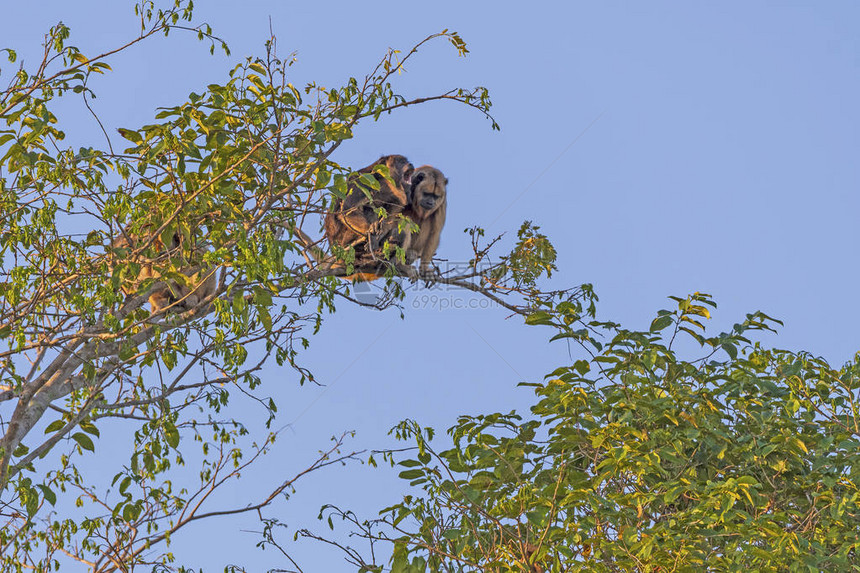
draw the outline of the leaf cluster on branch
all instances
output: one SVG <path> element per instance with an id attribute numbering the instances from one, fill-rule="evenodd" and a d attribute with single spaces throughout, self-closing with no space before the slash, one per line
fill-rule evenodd
<path id="1" fill-rule="evenodd" d="M 190 94 L 186 102 L 159 110 L 153 123 L 134 128 L 105 126 L 90 106 L 92 75 L 110 73 L 110 57 L 150 39 L 180 30 L 228 50 L 205 24 L 192 25 L 192 2 L 177 0 L 165 9 L 145 0 L 135 7 L 141 24 L 139 37 L 94 57 L 69 44 L 70 30 L 60 23 L 47 33 L 41 60 L 33 69 L 2 70 L 9 84 L 0 94 L 0 336 L 0 527 L 0 559 L 6 566 L 47 568 L 62 554 L 100 571 L 121 570 L 137 563 L 166 564 L 173 558 L 152 548 L 192 519 L 219 513 L 201 506 L 232 466 L 243 467 L 241 442 L 250 440 L 245 421 L 234 417 L 228 403 L 237 395 L 255 402 L 266 412 L 268 437 L 243 448 L 259 454 L 268 450 L 277 433 L 268 430 L 278 410 L 275 402 L 260 393 L 260 371 L 269 361 L 295 369 L 297 382 L 313 381 L 313 372 L 298 363 L 298 354 L 338 300 L 357 302 L 342 277 L 352 269 L 335 263 L 319 227 L 333 197 L 343 197 L 352 170 L 335 162 L 333 153 L 352 138 L 359 121 L 375 121 L 400 108 L 447 100 L 479 111 L 497 128 L 486 88 L 452 89 L 433 95 L 407 98 L 396 90 L 393 81 L 426 42 L 446 39 L 462 57 L 468 50 L 458 34 L 446 31 L 426 38 L 404 54 L 391 49 L 368 75 L 337 88 L 292 85 L 288 76 L 293 60 L 278 58 L 274 37 L 267 42 L 265 57 L 249 58 L 231 70 L 226 81 Z M 438 281 L 489 297 L 516 314 L 529 315 L 546 300 L 567 300 L 571 318 L 591 296 L 589 287 L 542 294 L 536 280 L 553 269 L 555 253 L 548 241 L 527 223 L 513 254 L 494 260 L 478 229 L 472 229 L 475 256 L 468 271 L 443 274 Z M 98 450 L 100 432 L 110 423 L 134 436 L 128 460 L 112 469 L 112 488 L 98 485 L 84 453 Z M 77 97 L 106 137 L 106 146 L 63 147 L 66 134 L 53 110 L 60 97 Z M 146 305 L 155 292 L 188 292 L 204 273 L 217 285 L 189 307 Z M 170 477 L 196 442 L 204 455 L 197 489 L 174 487 Z M 404 292 L 390 279 L 377 308 L 396 305 Z M 356 453 L 340 454 L 339 444 L 308 469 L 352 458 Z M 388 275 L 415 278 L 414 269 L 392 266 Z M 277 496 L 272 494 L 242 509 L 266 507 Z M 122 149 L 114 133 L 119 132 L 127 147 Z M 63 505 L 73 497 L 77 511 Z M 11 65 L 17 53 L 4 51 Z"/>
<path id="2" fill-rule="evenodd" d="M 348 510 L 327 506 L 320 515 L 333 528 L 340 522 L 369 547 L 354 547 L 305 528 L 298 536 L 335 544 L 358 572 L 387 571 L 394 573 L 489 571 L 526 573 L 572 572 L 765 571 L 852 571 L 860 565 L 860 418 L 860 354 L 839 369 L 809 354 L 767 348 L 750 337 L 758 331 L 771 331 L 780 323 L 760 312 L 749 315 L 729 332 L 709 336 L 703 323 L 716 305 L 708 295 L 672 297 L 677 308 L 659 311 L 648 331 L 627 330 L 617 324 L 592 321 L 588 332 L 576 332 L 546 310 L 535 314 L 534 323 L 548 325 L 558 332 L 553 338 L 578 341 L 588 356 L 552 371 L 543 383 L 531 384 L 537 398 L 528 414 L 496 413 L 461 417 L 449 431 L 453 447 L 437 451 L 431 444 L 433 431 L 407 419 L 393 430 L 398 438 L 415 444 L 406 450 L 385 453 L 411 487 L 403 500 L 381 511 L 379 518 L 365 519 Z"/>

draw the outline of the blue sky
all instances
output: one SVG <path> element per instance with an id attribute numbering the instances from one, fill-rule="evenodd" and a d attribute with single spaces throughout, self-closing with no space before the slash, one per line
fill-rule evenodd
<path id="1" fill-rule="evenodd" d="M 115 71 L 96 84 L 96 109 L 109 127 L 134 127 L 151 121 L 157 106 L 181 103 L 190 92 L 226 78 L 227 71 L 245 55 L 262 55 L 271 20 L 281 55 L 298 52 L 292 83 L 334 86 L 369 72 L 388 47 L 404 49 L 444 27 L 459 32 L 470 46 L 470 57 L 460 59 L 446 43 L 431 44 L 397 81 L 404 94 L 418 96 L 460 86 L 485 85 L 490 89 L 500 133 L 474 111 L 441 102 L 405 111 L 363 126 L 336 159 L 359 169 L 387 152 L 440 167 L 450 179 L 448 220 L 438 255 L 453 261 L 469 259 L 469 241 L 462 229 L 479 224 L 491 233 L 514 232 L 526 218 L 540 225 L 559 250 L 559 269 L 551 287 L 593 283 L 600 298 L 600 316 L 644 329 L 669 295 L 701 291 L 713 294 L 720 305 L 711 326 L 722 330 L 756 309 L 786 321 L 779 335 L 764 338 L 771 345 L 818 354 L 839 365 L 858 351 L 857 258 L 860 204 L 860 5 L 850 2 L 664 2 L 398 3 L 226 1 L 198 1 L 195 19 L 207 21 L 231 46 L 233 56 L 209 56 L 205 47 L 180 34 L 135 48 L 111 62 Z M 294 422 L 260 473 L 248 478 L 251 490 L 304 467 L 333 434 L 356 429 L 355 449 L 391 446 L 386 430 L 406 416 L 441 430 L 455 423 L 457 414 L 525 409 L 532 395 L 515 383 L 535 380 L 572 358 L 566 345 L 547 342 L 547 333 L 493 308 L 446 310 L 419 308 L 434 293 L 418 292 L 408 300 L 403 321 L 396 312 L 377 313 L 343 305 L 314 339 L 303 361 L 327 387 L 299 387 L 292 371 L 270 368 L 264 377 L 268 391 L 278 398 L 283 423 Z M 90 53 L 109 49 L 135 33 L 135 19 L 128 2 L 43 2 L 4 6 L 0 29 L 0 47 L 15 47 L 25 62 L 33 65 L 43 33 L 59 19 L 72 27 L 71 43 Z M 396 501 L 401 489 L 392 471 L 352 465 L 313 476 L 279 512 L 282 522 L 311 526 L 320 504 L 335 501 L 372 517 L 372 511 Z M 175 544 L 178 560 L 220 571 L 226 563 L 246 563 L 251 571 L 278 564 L 276 557 L 253 549 L 255 520 L 210 522 L 183 533 Z M 74 144 L 104 145 L 97 127 L 77 102 L 68 102 L 65 128 Z M 336 555 L 304 542 L 295 548 L 306 571 L 347 570 Z M 248 490 L 236 489 L 222 499 L 244 504 Z M 436 292 L 448 302 L 470 298 L 456 292 Z"/>

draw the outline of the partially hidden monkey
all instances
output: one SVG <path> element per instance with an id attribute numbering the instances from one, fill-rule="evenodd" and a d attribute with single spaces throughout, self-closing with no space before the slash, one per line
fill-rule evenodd
<path id="1" fill-rule="evenodd" d="M 205 249 L 199 246 L 189 249 L 183 249 L 182 238 L 178 232 L 171 236 L 169 246 L 159 237 L 145 236 L 138 238 L 124 231 L 122 236 L 115 238 L 111 244 L 115 256 L 130 258 L 140 264 L 140 270 L 135 280 L 123 282 L 122 289 L 129 296 L 140 293 L 140 285 L 149 278 L 157 282 L 162 276 L 157 267 L 173 259 L 178 259 L 181 264 L 179 272 L 186 277 L 183 284 L 176 280 L 164 280 L 163 284 L 151 289 L 148 299 L 153 315 L 164 310 L 168 312 L 183 312 L 196 308 L 204 300 L 213 294 L 217 288 L 217 281 L 215 269 L 206 269 L 201 266 L 201 259 Z"/>
<path id="2" fill-rule="evenodd" d="M 419 226 L 417 234 L 413 235 L 407 249 L 407 264 L 420 258 L 419 272 L 425 279 L 435 274 L 431 263 L 440 242 L 441 231 L 445 224 L 447 204 L 446 198 L 448 181 L 441 171 L 430 165 L 425 165 L 415 169 L 412 176 L 409 203 L 403 213 Z"/>
<path id="3" fill-rule="evenodd" d="M 399 247 L 405 251 L 410 247 L 411 235 L 408 229 L 402 229 L 402 222 L 398 216 L 407 206 L 411 179 L 414 168 L 407 158 L 401 155 L 389 155 L 382 157 L 372 164 L 358 171 L 356 176 L 350 180 L 346 197 L 335 202 L 325 219 L 324 226 L 326 235 L 331 245 L 337 245 L 345 249 L 354 248 L 356 273 L 345 278 L 349 280 L 372 280 L 383 275 L 385 266 L 392 263 L 381 254 L 387 241 L 391 247 Z M 371 174 L 379 185 L 379 189 L 367 189 L 367 195 L 360 186 L 359 179 L 362 174 Z M 381 164 L 388 168 L 388 178 L 374 168 Z M 379 207 L 385 210 L 385 217 L 380 217 Z"/>

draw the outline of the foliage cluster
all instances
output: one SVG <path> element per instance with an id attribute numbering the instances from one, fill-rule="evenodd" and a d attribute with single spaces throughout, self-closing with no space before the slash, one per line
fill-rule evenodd
<path id="1" fill-rule="evenodd" d="M 311 83 L 299 89 L 288 80 L 292 60 L 278 58 L 274 37 L 267 42 L 265 57 L 246 59 L 229 72 L 227 80 L 190 94 L 186 102 L 160 109 L 153 123 L 134 128 L 105 126 L 92 107 L 92 77 L 111 73 L 109 61 L 118 53 L 172 32 L 190 32 L 214 48 L 228 49 L 206 24 L 193 25 L 193 4 L 187 0 L 175 0 L 163 8 L 148 0 L 134 7 L 141 26 L 137 38 L 95 56 L 70 45 L 71 30 L 59 23 L 46 34 L 42 56 L 34 67 L 11 68 L 18 54 L 8 47 L 2 77 L 9 85 L 0 92 L 0 339 L 0 537 L 0 564 L 13 570 L 59 568 L 62 559 L 75 559 L 96 571 L 129 570 L 140 565 L 167 566 L 174 557 L 162 547 L 186 524 L 211 516 L 257 511 L 286 497 L 295 480 L 313 470 L 356 455 L 339 451 L 343 437 L 302 472 L 237 508 L 211 508 L 211 492 L 234 480 L 272 446 L 277 405 L 262 389 L 261 368 L 271 362 L 293 369 L 300 385 L 314 377 L 297 358 L 338 300 L 361 304 L 338 276 L 349 271 L 332 263 L 319 229 L 332 197 L 344 196 L 352 171 L 333 160 L 333 153 L 351 138 L 359 121 L 376 121 L 401 108 L 446 100 L 475 109 L 493 122 L 486 88 L 455 89 L 411 99 L 396 91 L 393 81 L 426 42 L 445 39 L 461 57 L 469 52 L 460 36 L 448 31 L 432 35 L 405 53 L 391 49 L 366 77 L 349 79 L 337 89 Z M 508 287 L 520 283 L 515 270 L 494 274 L 494 284 L 487 283 L 478 259 L 491 255 L 483 248 L 470 270 L 438 279 L 494 298 L 521 314 L 537 290 Z M 149 293 L 168 284 L 186 285 L 200 269 L 217 276 L 216 290 L 196 307 L 182 312 L 152 311 L 146 304 Z M 65 147 L 64 121 L 55 114 L 58 98 L 79 98 L 81 113 L 90 114 L 105 136 L 106 146 Z M 105 470 L 85 461 L 87 452 L 96 452 L 104 428 L 121 428 L 132 440 L 129 456 L 109 468 L 109 485 L 101 482 Z M 239 397 L 264 409 L 265 428 L 252 435 L 231 404 Z M 198 484 L 177 481 L 188 459 L 201 459 Z M 404 292 L 391 280 L 375 307 L 395 306 Z M 127 142 L 120 150 L 114 132 Z"/>
<path id="2" fill-rule="evenodd" d="M 590 357 L 554 370 L 543 383 L 533 385 L 537 399 L 528 415 L 498 413 L 463 417 L 449 431 L 454 447 L 436 452 L 430 442 L 433 433 L 408 420 L 395 429 L 398 437 L 415 443 L 414 455 L 397 462 L 412 491 L 403 501 L 383 510 L 379 519 L 361 520 L 353 513 L 329 506 L 322 515 L 351 523 L 354 534 L 373 543 L 393 543 L 392 572 L 455 571 L 543 572 L 592 571 L 848 571 L 860 568 L 860 490 L 860 357 L 838 369 L 808 354 L 767 348 L 749 338 L 755 331 L 772 330 L 778 323 L 761 313 L 750 314 L 729 332 L 708 336 L 703 323 L 716 305 L 707 295 L 695 294 L 685 298 L 673 297 L 677 308 L 658 312 L 648 332 L 629 331 L 616 324 L 591 322 L 588 334 L 577 333 L 546 312 L 531 319 L 560 330 L 555 338 L 575 338 L 591 349 Z M 361 571 L 383 571 L 383 567 L 353 550 L 346 555 Z M 302 535 L 319 539 L 319 535 L 305 530 Z"/>
<path id="3" fill-rule="evenodd" d="M 180 104 L 162 109 L 148 126 L 118 128 L 128 147 L 117 151 L 105 126 L 106 147 L 64 148 L 62 122 L 54 113 L 58 97 L 76 97 L 90 113 L 92 75 L 109 73 L 112 55 L 171 31 L 190 32 L 214 48 L 227 46 L 204 24 L 193 25 L 191 1 L 176 0 L 165 9 L 145 0 L 137 6 L 141 34 L 124 45 L 91 57 L 69 44 L 70 30 L 61 23 L 48 32 L 39 64 L 13 71 L 0 95 L 0 371 L 0 568 L 47 571 L 76 560 L 93 571 L 182 570 L 167 547 L 172 537 L 189 523 L 216 516 L 257 513 L 264 523 L 263 545 L 285 551 L 273 511 L 304 475 L 356 457 L 339 438 L 302 470 L 236 508 L 213 505 L 213 492 L 237 479 L 273 446 L 277 404 L 265 394 L 260 370 L 270 362 L 292 368 L 299 384 L 314 378 L 298 361 L 308 339 L 340 301 L 367 305 L 353 296 L 320 236 L 320 221 L 334 197 L 343 197 L 352 171 L 332 158 L 361 121 L 375 121 L 400 108 L 448 99 L 489 117 L 490 99 L 485 88 L 460 89 L 409 99 L 394 89 L 395 76 L 426 41 L 446 39 L 462 57 L 469 50 L 457 33 L 432 35 L 405 54 L 391 50 L 368 75 L 332 89 L 311 83 L 299 89 L 288 80 L 292 61 L 278 58 L 272 38 L 262 58 L 247 58 L 221 83 L 212 83 Z M 532 325 L 544 326 L 582 355 L 534 386 L 537 400 L 530 412 L 465 416 L 450 431 L 453 447 L 437 452 L 430 442 L 432 432 L 409 420 L 395 428 L 398 438 L 415 442 L 414 457 L 385 456 L 400 465 L 414 492 L 370 521 L 330 506 L 321 515 L 334 525 L 337 515 L 354 526 L 354 534 L 388 550 L 363 553 L 305 529 L 299 534 L 341 545 L 349 561 L 362 571 L 737 571 L 828 571 L 857 569 L 860 361 L 836 369 L 814 356 L 765 348 L 751 334 L 774 329 L 775 321 L 757 312 L 726 333 L 710 336 L 703 325 L 715 303 L 705 295 L 676 298 L 677 307 L 659 312 L 647 333 L 596 320 L 596 297 L 589 285 L 548 292 L 540 284 L 556 270 L 556 248 L 528 221 L 520 229 L 512 252 L 500 256 L 480 228 L 469 229 L 473 252 L 470 267 L 435 277 L 439 282 L 487 297 Z M 168 280 L 187 284 L 189 267 L 216 272 L 217 288 L 199 307 L 181 312 L 149 312 L 147 292 Z M 127 459 L 91 461 L 104 429 L 121 427 L 132 439 Z M 251 433 L 233 406 L 238 397 L 264 408 L 262 432 Z M 397 305 L 403 291 L 391 280 L 375 308 Z M 198 482 L 188 484 L 186 463 L 199 460 Z M 164 252 L 173 237 L 181 237 L 182 249 Z M 139 239 L 119 247 L 119 235 Z M 3 50 L 11 64 L 17 53 Z"/>

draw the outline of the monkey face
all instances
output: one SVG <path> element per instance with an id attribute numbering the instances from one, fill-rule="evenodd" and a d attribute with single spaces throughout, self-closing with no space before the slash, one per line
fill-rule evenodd
<path id="1" fill-rule="evenodd" d="M 418 168 L 412 173 L 409 201 L 413 210 L 419 219 L 425 219 L 434 213 L 445 201 L 447 180 L 439 170 L 431 166 L 424 165 Z"/>
<path id="2" fill-rule="evenodd" d="M 389 173 L 396 186 L 401 187 L 408 190 L 410 186 L 414 168 L 407 158 L 401 155 L 389 155 L 381 158 L 377 163 L 385 164 L 389 168 Z"/>
<path id="3" fill-rule="evenodd" d="M 441 198 L 435 196 L 429 195 L 424 195 L 419 203 L 422 209 L 429 211 L 434 210 Z"/>

